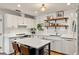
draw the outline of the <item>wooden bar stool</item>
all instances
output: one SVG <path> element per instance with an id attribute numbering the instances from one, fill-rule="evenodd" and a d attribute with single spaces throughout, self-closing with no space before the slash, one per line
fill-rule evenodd
<path id="1" fill-rule="evenodd" d="M 20 50 L 22 55 L 29 55 L 30 54 L 29 49 L 27 46 L 21 44 L 20 46 Z"/>
<path id="2" fill-rule="evenodd" d="M 20 50 L 19 46 L 16 42 L 12 42 L 12 44 L 14 51 L 15 56 L 16 55 L 20 54 Z"/>

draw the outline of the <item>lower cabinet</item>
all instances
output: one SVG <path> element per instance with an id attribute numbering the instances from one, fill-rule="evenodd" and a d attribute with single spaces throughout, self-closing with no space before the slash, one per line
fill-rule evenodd
<path id="1" fill-rule="evenodd" d="M 63 39 L 65 40 L 56 40 L 52 41 L 51 46 L 51 50 L 62 53 L 72 55 L 75 53 L 76 49 L 75 40 L 70 39 L 72 40 Z"/>
<path id="2" fill-rule="evenodd" d="M 51 46 L 51 48 L 53 51 L 62 52 L 62 40 L 56 40 L 52 41 L 53 44 Z"/>
<path id="3" fill-rule="evenodd" d="M 62 44 L 63 46 L 63 53 L 73 55 L 75 53 L 76 49 L 75 40 L 63 40 Z"/>

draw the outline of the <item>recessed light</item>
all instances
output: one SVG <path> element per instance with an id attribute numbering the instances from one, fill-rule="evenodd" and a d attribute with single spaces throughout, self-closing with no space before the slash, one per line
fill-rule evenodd
<path id="1" fill-rule="evenodd" d="M 71 3 L 67 3 L 67 5 L 71 5 Z"/>
<path id="2" fill-rule="evenodd" d="M 18 3 L 17 7 L 21 7 L 20 3 L 19 5 Z"/>

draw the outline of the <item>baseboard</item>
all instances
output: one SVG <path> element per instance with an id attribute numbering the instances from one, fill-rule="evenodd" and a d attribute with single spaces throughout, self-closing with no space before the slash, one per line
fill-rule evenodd
<path id="1" fill-rule="evenodd" d="M 50 51 L 57 53 L 64 55 L 68 55 L 67 54 L 60 52 L 52 50 Z"/>

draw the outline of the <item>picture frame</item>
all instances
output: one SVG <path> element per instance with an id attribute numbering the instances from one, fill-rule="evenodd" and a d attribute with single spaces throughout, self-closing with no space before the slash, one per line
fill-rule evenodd
<path id="1" fill-rule="evenodd" d="M 64 11 L 57 11 L 56 14 L 57 17 L 64 17 Z"/>

